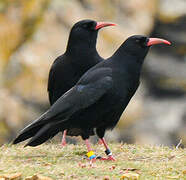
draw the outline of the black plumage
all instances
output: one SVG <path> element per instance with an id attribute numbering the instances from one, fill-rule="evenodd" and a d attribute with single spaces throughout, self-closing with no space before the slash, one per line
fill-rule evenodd
<path id="1" fill-rule="evenodd" d="M 81 20 L 75 24 L 72 28 L 70 33 L 66 51 L 63 55 L 59 56 L 54 62 L 51 68 L 49 73 L 48 84 L 48 90 L 50 105 L 54 104 L 58 98 L 75 85 L 82 75 L 89 69 L 95 65 L 103 60 L 99 55 L 96 49 L 96 45 L 98 30 L 104 27 L 109 26 L 113 26 L 116 24 L 104 22 L 98 22 L 91 20 Z M 66 129 L 62 141 L 62 145 L 66 145 L 65 137 Z M 67 135 L 70 134 L 70 131 L 67 131 Z"/>
<path id="2" fill-rule="evenodd" d="M 108 26 L 112 26 L 116 24 L 103 22 L 98 22 L 91 20 L 83 20 L 76 23 L 72 28 L 70 33 L 66 51 L 63 55 L 59 56 L 54 62 L 51 68 L 49 73 L 48 86 L 49 100 L 51 105 L 62 95 L 67 91 L 74 86 L 83 74 L 89 69 L 95 65 L 103 60 L 99 55 L 96 49 L 96 45 L 98 30 L 102 28 Z"/>
<path id="3" fill-rule="evenodd" d="M 140 75 L 142 66 L 144 59 L 148 52 L 150 46 L 154 44 L 159 44 L 161 43 L 170 44 L 168 41 L 155 38 L 149 38 L 137 35 L 128 38 L 118 49 L 113 55 L 105 61 L 103 61 L 93 67 L 84 74 L 80 79 L 77 84 L 68 91 L 53 104 L 49 110 L 36 120 L 21 131 L 20 135 L 17 137 L 27 134 L 36 128 L 42 126 L 42 127 L 30 140 L 27 144 L 29 146 L 36 146 L 44 142 L 59 132 L 68 129 L 78 129 L 80 134 L 84 140 L 88 139 L 94 128 L 96 131 L 96 135 L 104 141 L 103 137 L 107 129 L 111 129 L 115 127 L 122 113 L 125 109 L 138 87 L 140 82 Z M 108 150 L 108 146 L 105 144 L 106 150 Z M 16 144 L 16 138 L 14 142 Z"/>
<path id="4" fill-rule="evenodd" d="M 103 60 L 99 55 L 96 49 L 96 44 L 98 32 L 101 28 L 108 26 L 113 26 L 116 24 L 105 22 L 97 22 L 93 20 L 85 19 L 87 20 L 82 20 L 76 23 L 72 28 L 69 37 L 65 53 L 58 57 L 56 59 L 52 65 L 49 73 L 48 84 L 48 93 L 49 97 L 50 105 L 54 104 L 58 98 L 75 85 L 82 75 L 89 69 L 95 65 Z M 44 125 L 40 125 L 30 131 L 30 133 L 23 137 L 20 137 L 20 140 L 18 138 L 16 143 L 23 139 L 31 137 L 37 133 Z M 65 135 L 63 139 L 65 142 Z M 79 134 L 77 131 L 77 135 Z"/>

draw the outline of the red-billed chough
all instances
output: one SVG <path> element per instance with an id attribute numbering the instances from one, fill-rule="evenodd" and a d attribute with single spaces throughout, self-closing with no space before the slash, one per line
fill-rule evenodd
<path id="1" fill-rule="evenodd" d="M 98 31 L 100 29 L 107 26 L 114 26 L 114 23 L 102 22 L 97 22 L 93 20 L 87 20 L 82 20 L 76 23 L 72 28 L 70 33 L 66 51 L 63 55 L 59 56 L 54 62 L 50 70 L 48 82 L 48 88 L 49 100 L 51 105 L 55 103 L 58 98 L 75 85 L 82 75 L 89 69 L 95 65 L 103 60 L 99 55 L 96 49 L 96 43 Z M 62 141 L 62 146 L 66 145 L 66 132 L 68 136 L 68 131 L 64 130 Z"/>
<path id="2" fill-rule="evenodd" d="M 105 61 L 103 61 L 93 67 L 86 72 L 75 85 L 55 102 L 48 111 L 43 114 L 32 123 L 23 129 L 18 137 L 29 132 L 42 125 L 42 127 L 29 141 L 25 146 L 38 146 L 54 136 L 60 131 L 71 128 L 73 136 L 73 132 L 78 132 L 86 143 L 88 151 L 87 156 L 91 159 L 95 159 L 96 157 L 89 144 L 88 139 L 92 132 L 94 130 L 103 143 L 106 149 L 105 153 L 108 155 L 108 158 L 103 158 L 101 159 L 115 160 L 104 139 L 105 130 L 114 128 L 123 112 L 140 84 L 140 75 L 143 62 L 145 57 L 149 51 L 149 47 L 155 44 L 160 44 L 162 43 L 170 45 L 170 42 L 157 38 L 148 38 L 144 36 L 136 35 L 128 38 L 118 49 L 113 55 Z M 16 143 L 17 137 L 13 142 Z"/>
<path id="3" fill-rule="evenodd" d="M 82 20 L 76 23 L 72 28 L 69 37 L 66 50 L 64 54 L 56 58 L 51 68 L 49 73 L 48 84 L 48 88 L 49 100 L 51 105 L 55 103 L 58 98 L 75 85 L 82 75 L 89 69 L 95 65 L 103 60 L 99 55 L 96 49 L 96 44 L 98 32 L 101 28 L 108 26 L 113 26 L 117 24 L 106 22 L 98 22 L 91 20 L 85 19 L 87 20 Z M 31 136 L 35 135 L 42 126 L 35 128 L 28 136 L 33 137 Z M 62 140 L 62 145 L 66 144 L 65 136 L 67 131 L 65 129 Z M 68 136 L 68 130 L 67 133 Z"/>
<path id="4" fill-rule="evenodd" d="M 72 28 L 70 33 L 66 51 L 63 55 L 59 56 L 54 62 L 50 70 L 48 81 L 48 88 L 49 100 L 51 105 L 55 103 L 58 98 L 75 85 L 82 75 L 89 69 L 95 65 L 103 60 L 99 55 L 96 49 L 96 45 L 98 30 L 104 27 L 110 26 L 114 26 L 117 24 L 105 22 L 97 22 L 93 20 L 87 20 L 82 20 L 76 23 Z M 68 136 L 67 130 L 64 130 L 62 141 L 62 145 L 66 145 L 66 132 Z"/>

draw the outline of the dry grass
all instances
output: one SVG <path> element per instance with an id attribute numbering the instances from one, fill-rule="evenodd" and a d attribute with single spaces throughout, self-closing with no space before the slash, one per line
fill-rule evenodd
<path id="1" fill-rule="evenodd" d="M 182 180 L 186 179 L 186 149 L 178 149 L 159 146 L 145 146 L 137 145 L 115 144 L 110 144 L 110 148 L 118 161 L 112 162 L 108 162 L 97 160 L 91 168 L 87 159 L 85 159 L 86 149 L 84 145 L 68 145 L 64 148 L 57 144 L 45 144 L 35 148 L 28 147 L 24 148 L 20 145 L 15 146 L 9 145 L 5 145 L 1 147 L 0 156 L 0 174 L 9 173 L 21 172 L 23 178 L 35 174 L 41 174 L 58 180 L 63 179 L 78 179 L 82 180 L 101 179 L 119 179 L 127 172 L 139 174 L 139 180 L 151 180 L 177 179 Z M 96 153 L 105 157 L 103 145 L 94 145 L 93 147 Z"/>

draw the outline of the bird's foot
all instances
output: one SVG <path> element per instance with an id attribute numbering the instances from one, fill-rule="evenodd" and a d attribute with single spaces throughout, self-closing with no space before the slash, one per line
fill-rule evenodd
<path id="1" fill-rule="evenodd" d="M 92 159 L 90 159 L 90 163 L 89 161 L 91 167 L 93 167 L 93 163 L 96 161 L 96 157 Z"/>
<path id="2" fill-rule="evenodd" d="M 63 147 L 67 145 L 66 141 L 64 140 L 62 140 L 61 145 Z"/>
<path id="3" fill-rule="evenodd" d="M 88 159 L 89 157 L 90 162 L 90 166 L 92 166 L 93 162 L 97 161 L 96 160 L 96 154 L 95 156 L 94 151 L 89 151 L 87 154 Z"/>
<path id="4" fill-rule="evenodd" d="M 107 160 L 112 161 L 116 161 L 116 159 L 111 155 L 106 158 L 102 157 L 98 159 L 102 160 Z"/>
<path id="5" fill-rule="evenodd" d="M 98 144 L 101 145 L 103 144 L 101 140 L 102 139 L 99 139 Z"/>
<path id="6" fill-rule="evenodd" d="M 62 138 L 61 145 L 63 147 L 67 145 L 66 140 L 66 138 L 67 130 L 64 130 Z"/>

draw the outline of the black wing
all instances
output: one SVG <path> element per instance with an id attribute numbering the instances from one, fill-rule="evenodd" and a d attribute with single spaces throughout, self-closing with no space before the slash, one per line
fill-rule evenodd
<path id="1" fill-rule="evenodd" d="M 31 130 L 31 129 L 36 127 L 42 125 L 53 122 L 62 121 L 66 121 L 72 114 L 93 104 L 100 98 L 111 88 L 113 83 L 112 78 L 112 70 L 109 68 L 100 68 L 92 71 L 90 71 L 83 76 L 77 84 L 77 85 L 72 88 L 68 91 L 53 104 L 49 110 L 42 115 L 32 123 L 26 127 L 21 131 L 21 134 Z"/>

